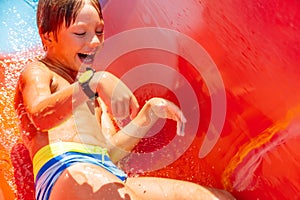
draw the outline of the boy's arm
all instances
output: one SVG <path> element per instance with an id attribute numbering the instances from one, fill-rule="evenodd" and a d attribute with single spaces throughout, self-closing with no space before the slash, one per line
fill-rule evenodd
<path id="1" fill-rule="evenodd" d="M 62 89 L 58 91 L 52 91 L 50 86 L 53 79 L 53 75 L 50 70 L 39 63 L 31 63 L 25 68 L 20 77 L 19 84 L 19 89 L 22 94 L 23 99 L 23 103 L 29 117 L 39 131 L 45 131 L 50 129 L 56 126 L 61 123 L 67 118 L 71 115 L 73 106 L 82 103 L 88 99 L 81 90 L 74 88 L 79 86 L 78 84 L 74 84 L 67 86 Z M 61 85 L 58 87 L 62 87 Z"/>
<path id="2" fill-rule="evenodd" d="M 28 65 L 21 74 L 19 84 L 19 90 L 21 91 L 23 98 L 23 103 L 29 117 L 37 129 L 41 131 L 46 131 L 58 125 L 67 119 L 72 113 L 72 109 L 76 109 L 77 106 L 87 101 L 88 97 L 84 93 L 77 82 L 66 86 L 59 85 L 58 87 L 64 87 L 56 91 L 50 91 L 53 90 L 50 86 L 53 80 L 53 75 L 50 70 L 41 63 L 36 62 Z M 101 98 L 105 100 L 111 113 L 118 117 L 126 117 L 130 109 L 135 117 L 139 106 L 136 99 L 132 93 L 123 82 L 113 75 L 107 72 L 96 72 L 90 83 L 92 91 L 97 91 Z"/>
<path id="3" fill-rule="evenodd" d="M 157 121 L 160 118 L 164 118 L 171 119 L 177 122 L 177 134 L 182 136 L 184 133 L 184 128 L 186 121 L 186 119 L 180 109 L 173 103 L 161 98 L 153 98 L 146 102 L 146 103 L 138 114 L 131 122 L 118 132 L 114 135 L 112 137 L 110 141 L 111 143 L 111 147 L 109 153 L 112 161 L 117 162 L 131 152 L 131 151 L 136 145 L 146 134 Z"/>
<path id="4" fill-rule="evenodd" d="M 127 118 L 131 113 L 131 118 L 134 118 L 137 114 L 139 109 L 139 105 L 137 99 L 129 88 L 118 78 L 112 74 L 108 72 L 97 72 L 93 78 L 90 83 L 91 88 L 93 91 L 97 91 L 99 97 L 101 98 L 108 109 L 108 111 L 113 117 L 118 118 Z"/>

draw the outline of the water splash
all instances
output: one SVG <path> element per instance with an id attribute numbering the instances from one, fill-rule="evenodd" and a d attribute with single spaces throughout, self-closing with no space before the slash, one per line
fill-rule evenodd
<path id="1" fill-rule="evenodd" d="M 30 177 L 31 173 L 30 159 L 25 148 L 18 147 L 21 140 L 18 128 L 18 120 L 13 107 L 14 103 L 15 88 L 21 71 L 27 63 L 40 56 L 44 53 L 41 46 L 37 46 L 39 41 L 37 32 L 32 24 L 35 20 L 35 17 L 27 15 L 27 12 L 23 12 L 19 6 L 11 6 L 11 1 L 1 2 L 1 8 L 0 23 L 2 23 L 3 33 L 0 26 L 0 30 L 2 33 L 0 43 L 0 119 L 0 146 L 3 150 L 0 151 L 0 166 L 4 176 L 2 182 L 5 183 L 10 187 L 6 189 L 9 190 L 16 195 L 17 199 L 33 200 L 33 182 L 29 181 L 33 179 Z M 23 5 L 25 10 L 29 10 L 27 5 Z M 10 191 L 5 191 L 6 196 Z M 3 3 L 7 6 L 2 7 Z"/>
<path id="2" fill-rule="evenodd" d="M 14 100 L 15 90 L 19 75 L 24 66 L 28 63 L 42 55 L 42 48 L 41 50 L 20 52 L 13 54 L 9 54 L 0 60 L 0 70 L 3 71 L 2 75 L 0 79 L 0 147 L 3 147 L 3 151 L 0 151 L 0 167 L 4 172 L 5 180 L 15 194 L 20 199 L 33 200 L 33 182 L 31 165 L 28 153 L 25 147 L 21 146 L 21 139 L 18 127 L 18 120 L 14 108 Z"/>
<path id="3" fill-rule="evenodd" d="M 37 1 L 24 0 L 17 3 L 10 1 L 1 1 L 0 4 L 1 9 L 0 12 L 0 30 L 1 34 L 0 41 L 0 54 L 4 55 L 8 53 L 12 53 L 25 51 L 34 48 L 40 41 L 36 25 L 36 12 Z"/>

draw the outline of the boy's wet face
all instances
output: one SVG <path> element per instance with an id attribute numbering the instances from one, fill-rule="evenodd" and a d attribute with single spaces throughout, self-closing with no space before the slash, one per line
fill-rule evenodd
<path id="1" fill-rule="evenodd" d="M 102 46 L 104 38 L 104 23 L 102 19 L 100 19 L 99 15 L 96 10 L 93 6 L 89 4 L 85 4 L 79 13 L 74 23 L 67 28 L 63 26 L 59 31 L 57 37 L 57 41 L 54 41 L 52 51 L 48 51 L 48 56 L 52 56 L 56 60 L 66 66 L 75 70 L 79 70 L 84 67 L 92 64 L 96 51 Z"/>

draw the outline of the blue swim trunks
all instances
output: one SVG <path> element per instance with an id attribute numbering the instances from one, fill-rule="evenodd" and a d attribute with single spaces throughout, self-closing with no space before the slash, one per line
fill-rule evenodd
<path id="1" fill-rule="evenodd" d="M 83 144 L 70 142 L 57 142 L 46 146 L 39 150 L 35 155 L 33 159 L 33 166 L 35 186 L 36 196 L 36 200 L 45 200 L 49 199 L 52 188 L 54 184 L 64 170 L 70 166 L 77 163 L 90 163 L 102 167 L 116 176 L 123 181 L 126 181 L 127 176 L 123 171 L 113 164 L 108 155 L 107 150 L 97 146 Z"/>

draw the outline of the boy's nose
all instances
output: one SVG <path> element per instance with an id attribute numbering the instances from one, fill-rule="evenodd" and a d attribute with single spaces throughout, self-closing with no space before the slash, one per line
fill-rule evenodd
<path id="1" fill-rule="evenodd" d="M 91 38 L 90 43 L 90 47 L 93 48 L 97 47 L 103 43 L 103 35 L 100 37 L 96 35 L 95 35 Z"/>

